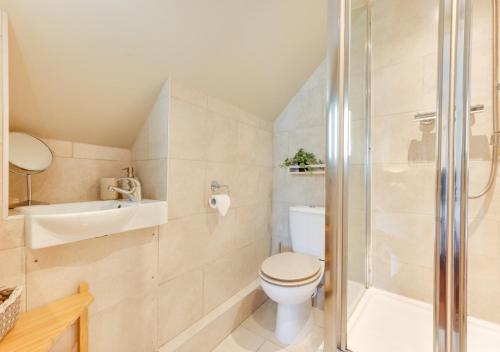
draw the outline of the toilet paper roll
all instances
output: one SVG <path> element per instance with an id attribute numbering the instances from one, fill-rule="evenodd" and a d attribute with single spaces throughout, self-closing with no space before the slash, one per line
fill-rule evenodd
<path id="1" fill-rule="evenodd" d="M 230 199 L 229 195 L 225 194 L 221 194 L 219 195 L 212 195 L 209 199 L 209 203 L 210 207 L 218 210 L 220 214 L 220 215 L 225 216 L 227 213 L 229 209 L 230 205 Z"/>

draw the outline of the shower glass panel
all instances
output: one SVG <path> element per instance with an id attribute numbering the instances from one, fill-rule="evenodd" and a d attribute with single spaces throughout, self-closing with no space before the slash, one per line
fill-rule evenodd
<path id="1" fill-rule="evenodd" d="M 496 85 L 498 81 L 498 64 L 497 60 L 498 40 L 494 26 L 498 26 L 498 20 L 495 16 L 496 0 L 472 0 L 471 59 L 471 105 L 484 105 L 484 110 L 471 115 L 469 169 L 468 260 L 468 352 L 483 352 L 498 351 L 500 344 L 500 227 L 500 195 L 498 185 L 487 188 L 490 171 L 492 167 L 492 135 L 494 135 L 494 128 L 498 129 L 498 124 L 494 125 L 494 119 L 498 119 L 495 104 L 498 104 Z M 494 166 L 493 171 L 493 180 L 498 177 Z M 470 198 L 482 193 L 486 190 L 483 196 L 476 198 Z"/>
<path id="2" fill-rule="evenodd" d="M 367 43 L 368 29 L 368 8 L 365 1 L 359 1 L 353 4 L 351 22 L 351 56 L 349 76 L 350 87 L 349 102 L 349 171 L 348 190 L 349 194 L 348 203 L 348 272 L 347 299 L 348 315 L 350 315 L 361 298 L 367 287 L 367 267 L 368 225 L 369 217 L 367 213 L 369 171 L 368 148 L 368 133 L 369 123 L 367 111 L 369 107 L 368 100 L 368 47 Z"/>
<path id="3" fill-rule="evenodd" d="M 433 350 L 434 245 L 435 236 L 436 130 L 435 116 L 437 91 L 439 11 L 439 0 L 375 0 L 366 5 L 353 3 L 350 16 L 351 21 L 349 93 L 351 161 L 349 183 L 350 201 L 355 203 L 349 207 L 348 249 L 351 256 L 348 261 L 348 279 L 352 279 L 360 262 L 355 248 L 356 214 L 353 206 L 360 201 L 357 194 L 365 186 L 356 180 L 359 159 L 354 151 L 356 146 L 365 151 L 366 135 L 359 132 L 369 124 L 370 164 L 367 155 L 362 156 L 364 165 L 360 167 L 371 175 L 369 198 L 370 236 L 369 267 L 369 288 L 361 292 L 360 299 L 348 321 L 347 334 L 347 347 L 354 352 L 402 351 L 411 352 L 428 352 Z M 358 94 L 359 90 L 370 86 L 368 97 Z M 354 290 L 351 281 L 348 286 L 348 302 Z M 366 42 L 372 45 L 367 59 Z M 367 60 L 369 74 L 363 75 Z M 367 97 L 369 104 L 360 104 Z"/>

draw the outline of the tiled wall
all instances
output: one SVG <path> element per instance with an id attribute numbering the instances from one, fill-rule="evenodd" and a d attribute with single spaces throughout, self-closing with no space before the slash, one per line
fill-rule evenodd
<path id="1" fill-rule="evenodd" d="M 286 158 L 294 155 L 300 147 L 314 153 L 318 159 L 325 160 L 325 121 L 324 112 L 325 106 L 326 72 L 326 63 L 322 63 L 315 71 L 299 91 L 292 99 L 283 111 L 276 119 L 274 125 L 273 181 L 273 252 L 278 251 L 280 242 L 288 247 L 290 244 L 288 224 L 288 207 L 295 205 L 305 205 L 324 206 L 325 198 L 324 175 L 290 175 L 286 168 L 280 166 Z"/>
<path id="2" fill-rule="evenodd" d="M 169 208 L 169 223 L 160 229 L 159 256 L 159 345 L 165 343 L 230 297 L 238 290 L 256 278 L 260 263 L 269 255 L 271 239 L 270 227 L 272 174 L 272 124 L 200 92 L 188 89 L 173 82 L 169 124 L 168 196 Z M 226 216 L 222 217 L 214 210 L 208 207 L 211 180 L 230 186 L 231 208 Z"/>
<path id="3" fill-rule="evenodd" d="M 60 203 L 99 200 L 99 180 L 103 177 L 119 177 L 125 175 L 122 169 L 131 165 L 131 153 L 129 149 L 109 147 L 57 140 L 44 139 L 54 153 L 53 162 L 49 169 L 40 174 L 32 176 L 32 192 L 34 200 L 50 203 Z M 9 187 L 9 204 L 26 200 L 26 177 L 10 172 Z"/>
<path id="4" fill-rule="evenodd" d="M 433 258 L 434 244 L 435 184 L 435 125 L 423 126 L 412 120 L 415 113 L 435 110 L 437 53 L 437 24 L 438 0 L 413 1 L 377 0 L 373 6 L 372 20 L 373 80 L 372 159 L 372 207 L 373 275 L 374 285 L 410 297 L 432 302 L 434 266 Z M 497 298 L 500 294 L 500 262 L 499 205 L 500 195 L 496 186 L 486 197 L 470 201 L 469 228 L 469 313 L 480 318 L 500 323 L 500 305 Z M 489 136 L 491 132 L 491 10 L 489 1 L 477 0 L 473 4 L 472 71 L 472 104 L 485 104 L 486 112 L 473 116 L 471 143 L 470 193 L 477 193 L 487 181 L 489 169 Z"/>
<path id="5" fill-rule="evenodd" d="M 24 247 L 22 219 L 0 220 L 0 283 L 7 285 L 24 285 L 26 289 L 23 304 L 31 308 L 74 293 L 80 281 L 87 281 L 95 298 L 90 308 L 90 350 L 97 352 L 119 351 L 124 352 L 153 351 L 193 324 L 257 277 L 258 267 L 270 250 L 272 124 L 203 94 L 173 85 L 171 101 L 168 183 L 169 223 L 165 226 L 140 230 L 39 250 L 31 250 Z M 213 178 L 230 186 L 233 205 L 227 216 L 223 218 L 206 206 L 209 193 L 209 183 Z M 58 342 L 53 352 L 76 350 L 74 331 L 70 331 Z"/>
<path id="6" fill-rule="evenodd" d="M 143 197 L 149 199 L 166 200 L 167 194 L 166 186 L 167 184 L 167 166 L 168 144 L 168 121 L 170 102 L 170 81 L 166 81 L 163 86 L 154 105 L 150 113 L 138 134 L 132 148 L 132 165 L 134 168 L 136 177 L 138 177 L 142 183 L 142 187 Z"/>

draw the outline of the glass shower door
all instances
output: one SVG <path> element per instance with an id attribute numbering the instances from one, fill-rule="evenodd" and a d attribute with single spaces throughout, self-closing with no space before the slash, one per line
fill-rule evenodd
<path id="1" fill-rule="evenodd" d="M 472 0 L 471 72 L 471 105 L 483 107 L 476 113 L 471 115 L 469 169 L 469 195 L 468 234 L 468 290 L 467 309 L 468 313 L 467 340 L 468 352 L 491 352 L 500 350 L 500 250 L 499 223 L 500 218 L 498 204 L 500 197 L 495 181 L 498 177 L 494 158 L 498 158 L 497 151 L 492 149 L 497 141 L 493 135 L 498 128 L 498 95 L 497 91 L 498 73 L 498 5 L 496 0 Z M 490 183 L 490 172 L 492 178 Z"/>
<path id="2" fill-rule="evenodd" d="M 370 245 L 370 287 L 362 295 L 348 322 L 347 346 L 352 352 L 391 351 L 431 352 L 433 337 L 434 242 L 435 225 L 436 123 L 435 119 L 438 54 L 438 0 L 413 1 L 409 0 L 379 0 L 360 7 L 353 2 L 350 17 L 351 23 L 349 83 L 349 110 L 353 121 L 359 100 L 357 91 L 371 87 L 368 105 L 372 108 L 361 111 L 370 127 L 368 135 L 355 134 L 355 127 L 351 124 L 350 145 L 356 145 L 371 140 L 371 163 L 365 163 L 371 174 L 370 204 L 367 215 L 371 218 Z M 364 58 L 370 63 L 368 75 L 357 75 L 358 62 Z M 348 282 L 348 301 L 354 290 Z M 352 232 L 350 226 L 347 231 L 350 248 Z M 372 50 L 358 50 L 363 43 Z M 356 195 L 356 190 L 349 183 L 349 191 Z M 350 173 L 356 166 L 350 161 Z M 355 260 L 349 257 L 348 266 Z M 422 122 L 422 116 L 431 116 Z M 348 254 L 353 256 L 353 251 L 349 248 Z M 366 23 L 363 30 L 363 15 Z"/>
<path id="3" fill-rule="evenodd" d="M 369 143 L 368 86 L 369 82 L 368 75 L 368 33 L 369 28 L 368 7 L 365 1 L 361 1 L 352 8 L 351 27 L 351 55 L 349 75 L 350 86 L 349 103 L 349 157 L 348 200 L 347 253 L 348 257 L 347 284 L 347 303 L 348 317 L 352 314 L 367 288 L 368 284 L 368 247 L 369 215 L 368 211 L 369 193 L 369 155 L 368 151 Z"/>

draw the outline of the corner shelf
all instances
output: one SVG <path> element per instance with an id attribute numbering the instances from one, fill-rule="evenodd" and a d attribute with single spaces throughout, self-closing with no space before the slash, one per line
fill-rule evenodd
<path id="1" fill-rule="evenodd" d="M 298 165 L 293 165 L 288 167 L 288 173 L 292 175 L 299 175 L 303 176 L 314 175 L 324 175 L 325 173 L 325 164 L 319 164 L 315 165 L 308 165 L 306 169 Z"/>

